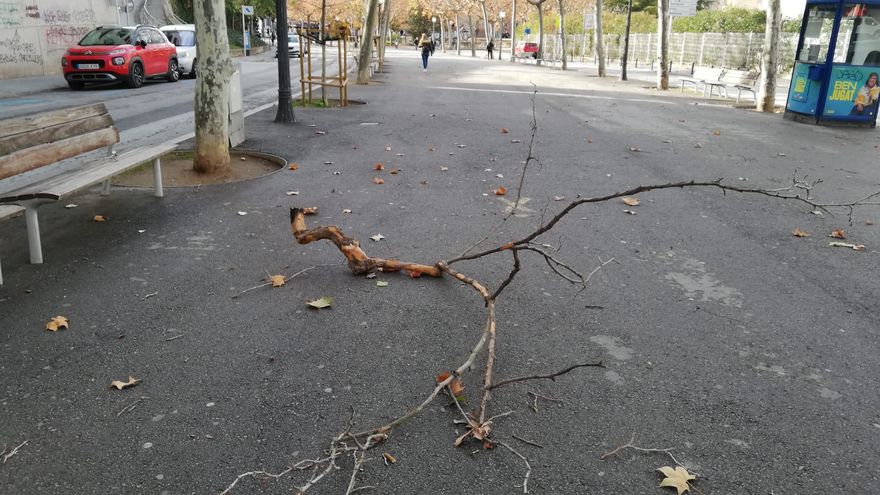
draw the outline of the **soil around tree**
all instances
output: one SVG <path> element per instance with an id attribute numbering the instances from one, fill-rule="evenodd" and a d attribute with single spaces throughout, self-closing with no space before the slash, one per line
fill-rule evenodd
<path id="1" fill-rule="evenodd" d="M 162 182 L 164 187 L 187 187 L 229 183 L 258 178 L 276 172 L 286 166 L 286 161 L 282 158 L 269 155 L 240 151 L 231 151 L 231 171 L 225 174 L 211 175 L 198 173 L 193 170 L 193 151 L 175 151 L 161 157 L 161 164 Z M 152 163 L 148 162 L 114 178 L 112 183 L 119 186 L 140 187 L 154 187 Z"/>

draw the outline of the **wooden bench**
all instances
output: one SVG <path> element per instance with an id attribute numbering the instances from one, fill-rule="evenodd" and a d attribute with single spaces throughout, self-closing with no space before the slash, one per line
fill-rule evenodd
<path id="1" fill-rule="evenodd" d="M 117 155 L 113 148 L 119 141 L 119 133 L 103 103 L 44 112 L 0 121 L 0 180 L 4 179 L 104 148 L 108 151 L 106 157 L 94 159 L 83 158 L 75 167 L 49 167 L 38 178 L 28 181 L 26 176 L 16 178 L 15 189 L 0 193 L 0 206 L 7 216 L 18 213 L 2 205 L 16 205 L 23 208 L 26 220 L 31 264 L 39 264 L 43 261 L 37 212 L 38 207 L 46 203 L 66 199 L 75 193 L 96 184 L 103 183 L 102 195 L 109 194 L 112 177 L 148 161 L 153 161 L 155 196 L 162 197 L 160 157 L 177 147 L 173 143 L 139 148 Z"/>
<path id="2" fill-rule="evenodd" d="M 703 85 L 702 93 L 705 97 L 710 98 L 715 88 L 719 88 L 719 92 L 724 89 L 724 84 L 720 82 L 725 70 L 719 68 L 697 67 L 690 77 L 683 77 L 680 81 L 680 92 L 683 92 L 686 84 L 693 85 L 694 91 L 699 92 L 699 85 Z"/>
<path id="3" fill-rule="evenodd" d="M 721 82 L 725 84 L 724 96 L 727 97 L 727 93 L 726 88 L 737 89 L 736 103 L 740 103 L 742 93 L 745 91 L 751 92 L 753 99 L 756 99 L 755 87 L 760 76 L 759 72 L 753 71 L 731 70 L 726 70 L 721 78 Z"/>

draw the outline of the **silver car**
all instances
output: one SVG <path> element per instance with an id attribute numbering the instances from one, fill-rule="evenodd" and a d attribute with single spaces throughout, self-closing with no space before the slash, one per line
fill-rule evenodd
<path id="1" fill-rule="evenodd" d="M 191 78 L 195 78 L 197 74 L 197 57 L 195 28 L 194 24 L 186 24 L 182 25 L 167 25 L 160 28 L 170 42 L 174 44 L 177 51 L 179 66 L 179 70 L 182 76 L 186 76 Z"/>

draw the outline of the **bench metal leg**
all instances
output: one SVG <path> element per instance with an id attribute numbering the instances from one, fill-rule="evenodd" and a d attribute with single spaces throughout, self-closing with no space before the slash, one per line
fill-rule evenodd
<path id="1" fill-rule="evenodd" d="M 100 194 L 103 196 L 106 196 L 110 194 L 111 188 L 111 179 L 113 178 L 106 178 L 102 183 L 102 189 Z"/>
<path id="2" fill-rule="evenodd" d="M 161 167 L 160 158 L 156 157 L 153 161 L 154 188 L 155 189 L 154 193 L 155 197 L 163 197 L 164 195 L 162 183 Z"/>
<path id="3" fill-rule="evenodd" d="M 0 286 L 4 285 L 3 284 L 2 270 L 2 266 L 0 266 Z"/>
<path id="4" fill-rule="evenodd" d="M 30 260 L 32 264 L 43 264 L 39 226 L 36 205 L 29 205 L 25 204 L 25 213 L 30 255 Z"/>

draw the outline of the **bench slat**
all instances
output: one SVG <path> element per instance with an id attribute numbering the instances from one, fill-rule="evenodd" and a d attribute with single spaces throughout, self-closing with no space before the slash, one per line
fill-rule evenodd
<path id="1" fill-rule="evenodd" d="M 8 155 L 0 156 L 0 179 L 6 178 L 15 175 L 74 156 L 119 142 L 119 134 L 115 127 L 109 127 L 77 136 L 17 151 Z"/>
<path id="2" fill-rule="evenodd" d="M 36 114 L 23 116 L 0 121 L 0 137 L 5 137 L 36 130 L 42 128 L 57 125 L 76 120 L 107 114 L 109 113 L 103 103 L 96 103 L 96 104 L 67 108 Z"/>
<path id="3" fill-rule="evenodd" d="M 10 191 L 0 198 L 0 203 L 7 203 L 37 198 L 59 200 L 70 194 L 79 190 L 101 182 L 140 164 L 161 156 L 176 148 L 177 144 L 162 144 L 137 149 L 118 155 L 115 159 L 109 158 L 93 163 L 83 169 L 68 171 L 16 190 Z"/>
<path id="4" fill-rule="evenodd" d="M 0 156 L 7 155 L 17 151 L 74 137 L 104 128 L 108 128 L 114 126 L 110 114 L 102 114 L 49 126 L 34 130 L 0 137 Z"/>

